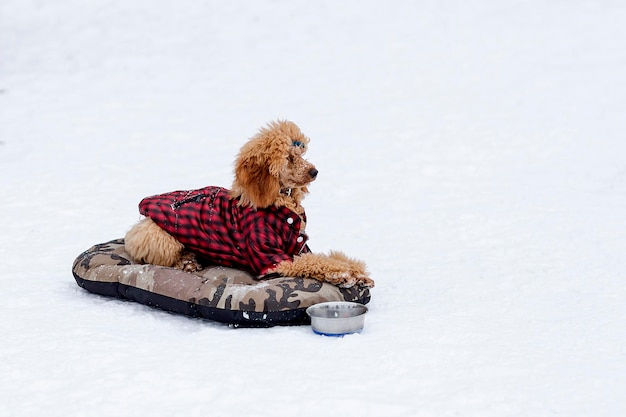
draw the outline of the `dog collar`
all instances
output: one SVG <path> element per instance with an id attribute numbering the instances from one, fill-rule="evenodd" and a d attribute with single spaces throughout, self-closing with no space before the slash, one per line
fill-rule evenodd
<path id="1" fill-rule="evenodd" d="M 279 192 L 280 195 L 284 195 L 288 197 L 290 197 L 292 193 L 292 188 L 281 188 Z"/>

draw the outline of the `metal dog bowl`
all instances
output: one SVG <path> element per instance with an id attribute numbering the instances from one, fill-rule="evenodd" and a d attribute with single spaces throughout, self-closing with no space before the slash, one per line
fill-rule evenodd
<path id="1" fill-rule="evenodd" d="M 364 305 L 352 302 L 325 302 L 311 306 L 306 309 L 306 313 L 310 316 L 312 329 L 315 333 L 328 336 L 340 336 L 352 333 L 359 332 L 363 329 L 365 314 L 369 309 Z"/>

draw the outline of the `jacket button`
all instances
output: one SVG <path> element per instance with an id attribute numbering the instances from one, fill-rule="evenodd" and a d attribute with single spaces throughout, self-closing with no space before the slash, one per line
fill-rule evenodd
<path id="1" fill-rule="evenodd" d="M 297 238 L 297 242 L 301 243 L 304 239 L 302 236 L 300 236 Z"/>
<path id="2" fill-rule="evenodd" d="M 293 224 L 294 221 L 293 218 L 289 217 L 288 219 L 287 217 L 287 223 L 289 224 Z"/>

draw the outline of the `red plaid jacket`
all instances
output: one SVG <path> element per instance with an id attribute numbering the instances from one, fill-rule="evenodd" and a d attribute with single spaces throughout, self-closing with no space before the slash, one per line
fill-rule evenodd
<path id="1" fill-rule="evenodd" d="M 261 276 L 281 261 L 290 260 L 297 254 L 309 252 L 306 234 L 300 232 L 301 219 L 297 214 L 284 207 L 271 207 L 260 209 L 238 206 L 238 199 L 230 199 L 228 190 L 220 187 L 207 187 L 202 189 L 187 191 L 177 191 L 145 198 L 139 203 L 139 210 L 141 214 L 148 217 L 192 251 L 198 253 L 208 261 L 214 264 L 243 269 Z"/>

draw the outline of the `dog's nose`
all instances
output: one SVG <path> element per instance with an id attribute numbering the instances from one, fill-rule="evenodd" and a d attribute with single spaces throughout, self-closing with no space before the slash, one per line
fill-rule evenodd
<path id="1" fill-rule="evenodd" d="M 311 178 L 315 179 L 318 173 L 318 170 L 314 168 L 313 168 L 309 170 L 309 174 Z"/>

